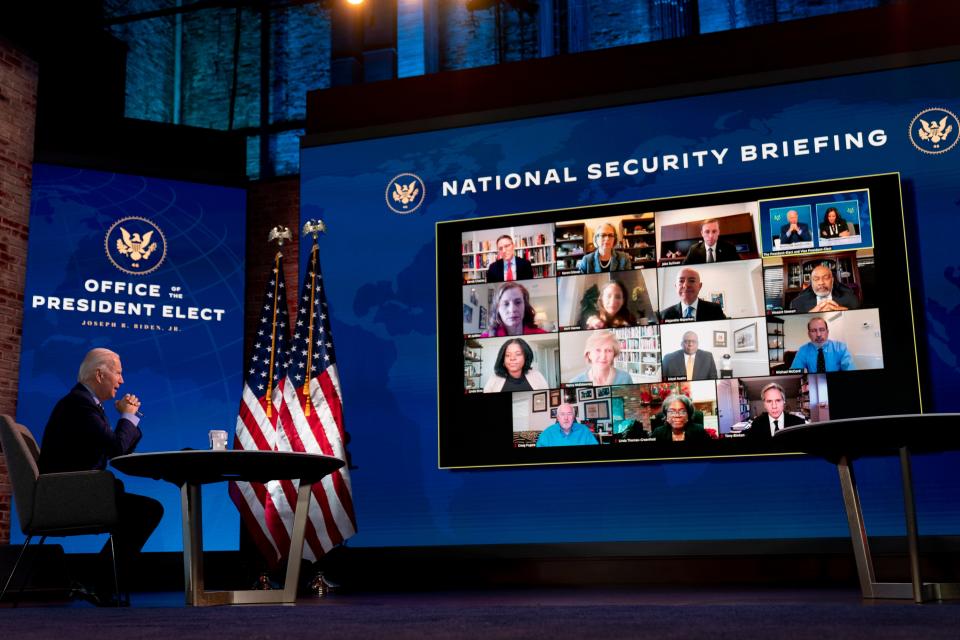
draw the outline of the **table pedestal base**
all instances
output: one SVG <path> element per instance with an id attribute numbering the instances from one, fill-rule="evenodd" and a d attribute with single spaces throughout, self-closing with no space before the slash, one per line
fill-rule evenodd
<path id="1" fill-rule="evenodd" d="M 842 457 L 837 464 L 844 501 L 863 598 L 890 599 L 912 599 L 917 603 L 936 600 L 960 599 L 960 583 L 923 583 L 920 578 L 917 528 L 909 453 L 906 448 L 901 448 L 900 453 L 911 583 L 890 583 L 876 582 L 875 573 L 852 463 L 847 457 Z"/>
<path id="2" fill-rule="evenodd" d="M 184 569 L 186 604 L 192 606 L 202 606 L 236 604 L 293 604 L 296 600 L 300 569 L 312 484 L 300 483 L 290 544 L 284 589 L 265 590 L 205 591 L 204 586 L 201 501 L 201 484 L 184 483 L 181 488 L 182 517 L 184 545 Z"/>

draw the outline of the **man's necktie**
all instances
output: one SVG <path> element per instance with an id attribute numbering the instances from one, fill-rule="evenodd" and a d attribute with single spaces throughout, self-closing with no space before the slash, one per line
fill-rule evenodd
<path id="1" fill-rule="evenodd" d="M 775 432 L 780 430 L 779 419 L 775 419 L 774 422 L 774 430 Z"/>
<path id="2" fill-rule="evenodd" d="M 692 305 L 691 307 L 687 307 L 684 316 L 684 318 L 693 318 L 693 310 Z"/>
<path id="3" fill-rule="evenodd" d="M 693 380 L 693 372 L 694 356 L 685 356 L 686 364 L 686 376 L 688 380 Z"/>
<path id="4" fill-rule="evenodd" d="M 712 247 L 708 249 L 708 253 L 707 262 L 711 263 L 715 262 L 714 250 Z"/>
<path id="5" fill-rule="evenodd" d="M 822 347 L 818 349 L 816 369 L 816 373 L 824 373 L 826 370 L 824 352 Z"/>
<path id="6" fill-rule="evenodd" d="M 512 261 L 506 261 L 506 272 L 505 281 L 513 281 Z"/>

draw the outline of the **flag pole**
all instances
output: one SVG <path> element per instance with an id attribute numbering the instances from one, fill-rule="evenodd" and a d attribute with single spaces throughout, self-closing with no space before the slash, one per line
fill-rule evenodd
<path id="1" fill-rule="evenodd" d="M 320 234 L 326 232 L 326 227 L 321 219 L 310 219 L 304 225 L 302 235 L 313 234 L 313 241 L 309 271 L 311 279 L 310 307 L 312 310 L 315 302 L 316 280 L 318 257 L 318 238 Z M 307 343 L 308 355 L 307 353 L 305 382 L 302 390 L 304 398 L 304 415 L 309 416 L 311 411 L 310 392 L 310 382 L 312 375 L 312 361 L 314 318 L 314 313 L 309 313 L 309 321 Z"/>
<path id="2" fill-rule="evenodd" d="M 266 416 L 271 418 L 273 409 L 272 396 L 274 373 L 274 358 L 276 342 L 276 319 L 279 300 L 278 290 L 279 286 L 279 275 L 280 261 L 283 256 L 282 247 L 285 240 L 292 240 L 292 235 L 288 227 L 279 225 L 272 228 L 268 235 L 268 242 L 277 241 L 278 250 L 275 256 L 275 262 L 273 271 L 274 277 L 274 286 L 271 339 L 271 353 L 268 374 L 268 384 L 266 396 Z"/>

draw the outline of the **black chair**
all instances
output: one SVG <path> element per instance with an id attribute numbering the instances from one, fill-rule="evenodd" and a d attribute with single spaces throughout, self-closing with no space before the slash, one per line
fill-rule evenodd
<path id="1" fill-rule="evenodd" d="M 117 494 L 115 477 L 111 472 L 98 470 L 42 474 L 38 470 L 40 449 L 29 430 L 6 415 L 0 415 L 0 441 L 6 462 L 21 530 L 27 537 L 0 594 L 1 602 L 10 585 L 30 541 L 36 536 L 41 536 L 40 545 L 50 536 L 60 537 L 106 533 L 110 535 L 110 543 L 115 601 L 120 605 L 113 532 L 118 523 Z"/>

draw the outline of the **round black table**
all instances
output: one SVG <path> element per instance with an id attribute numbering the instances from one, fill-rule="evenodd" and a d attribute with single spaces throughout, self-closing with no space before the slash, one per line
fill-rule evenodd
<path id="1" fill-rule="evenodd" d="M 798 451 L 822 457 L 837 466 L 862 591 L 865 598 L 913 598 L 916 603 L 960 597 L 960 585 L 948 583 L 922 583 L 919 569 L 918 535 L 912 480 L 910 452 L 938 452 L 960 448 L 960 413 L 862 417 L 805 424 L 781 430 L 774 435 L 773 442 L 781 450 Z M 911 583 L 885 583 L 876 581 L 870 548 L 852 464 L 856 458 L 882 455 L 900 455 Z"/>
<path id="2" fill-rule="evenodd" d="M 188 450 L 182 451 L 131 454 L 114 458 L 110 463 L 118 470 L 129 475 L 164 480 L 180 486 L 184 545 L 185 594 L 187 605 L 202 606 L 220 604 L 288 604 L 295 602 L 312 485 L 344 465 L 343 461 L 334 457 L 308 453 L 288 452 L 224 450 Z M 299 485 L 284 588 L 276 590 L 205 591 L 204 586 L 202 547 L 201 485 L 220 481 L 265 482 L 275 480 L 296 480 Z"/>

